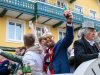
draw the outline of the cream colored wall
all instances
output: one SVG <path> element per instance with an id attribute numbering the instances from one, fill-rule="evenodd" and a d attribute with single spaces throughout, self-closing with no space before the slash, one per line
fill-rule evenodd
<path id="1" fill-rule="evenodd" d="M 57 28 L 54 28 L 50 25 L 48 25 L 44 24 L 46 25 L 42 24 L 36 23 L 38 24 L 34 23 L 35 26 L 33 27 L 39 26 L 40 27 L 44 27 L 44 26 L 48 28 L 53 35 L 54 37 L 54 41 L 57 42 L 58 40 L 58 32 Z"/>
<path id="2" fill-rule="evenodd" d="M 54 39 L 56 43 L 58 40 L 58 32 L 57 28 L 54 28 L 50 27 L 51 33 L 53 33 Z"/>
<path id="3" fill-rule="evenodd" d="M 22 41 L 21 43 L 15 42 L 8 42 L 6 39 L 7 35 L 6 37 L 7 33 L 7 30 L 6 32 L 7 29 L 6 30 L 7 23 L 7 17 L 5 15 L 4 17 L 0 17 L 0 46 L 11 47 L 16 47 L 23 46 L 23 45 Z M 25 34 L 28 33 L 30 33 L 30 31 L 28 27 L 28 22 L 26 20 L 25 29 Z M 12 17 L 12 19 L 13 19 L 13 18 Z"/>
<path id="4" fill-rule="evenodd" d="M 66 0 L 66 3 L 68 3 L 68 4 L 71 10 L 74 10 L 74 7 L 75 5 L 79 5 L 80 6 L 83 7 L 83 13 L 85 16 L 89 17 L 90 14 L 90 10 L 96 11 L 97 14 L 96 14 L 96 19 L 100 20 L 100 5 L 99 3 L 98 0 L 76 0 L 75 2 L 71 3 L 68 2 L 67 0 Z M 56 4 L 56 2 L 57 0 L 48 0 L 50 3 Z M 77 36 L 77 31 L 74 33 L 74 42 L 76 40 L 76 36 Z M 56 41 L 58 40 L 58 38 L 56 38 Z M 58 37 L 55 35 L 55 37 Z M 54 33 L 57 34 L 57 33 Z M 56 32 L 56 31 L 55 31 Z"/>
<path id="5" fill-rule="evenodd" d="M 89 16 L 90 9 L 91 10 L 93 10 L 97 12 L 97 14 L 96 18 L 99 19 L 100 19 L 100 3 L 99 5 L 98 0 L 77 0 L 72 4 L 76 5 L 75 4 L 79 5 L 83 7 L 83 11 L 84 15 Z"/>
<path id="6" fill-rule="evenodd" d="M 97 15 L 96 14 L 96 18 L 100 20 L 100 5 L 98 1 L 99 0 L 77 0 L 75 1 L 76 2 L 70 3 L 66 0 L 66 4 L 67 2 L 70 8 L 72 9 L 70 10 L 74 10 L 74 6 L 75 4 L 80 6 L 83 7 L 83 12 L 85 16 L 89 16 L 90 9 L 91 10 L 92 10 L 96 11 Z M 57 0 L 48 0 L 48 2 L 52 4 L 56 4 Z"/>
<path id="7" fill-rule="evenodd" d="M 56 0 L 48 0 L 49 3 L 56 5 Z"/>
<path id="8" fill-rule="evenodd" d="M 7 19 L 8 17 L 5 16 L 5 17 L 0 17 L 0 46 L 5 46 L 5 47 L 19 47 L 19 46 L 23 46 L 23 43 L 16 43 L 16 42 L 7 42 L 6 38 L 7 36 L 6 35 L 7 35 L 7 31 L 6 31 L 7 29 L 6 29 L 6 26 L 7 26 Z M 52 26 L 49 26 L 49 25 L 44 25 L 47 26 L 50 29 L 51 33 L 53 33 L 53 34 L 55 38 L 54 39 L 55 40 L 55 43 L 58 40 L 58 33 L 57 33 L 57 29 L 56 28 L 52 28 Z M 25 30 L 24 30 L 24 34 L 28 34 L 28 33 L 31 33 L 31 30 L 29 29 L 29 27 L 28 27 L 28 21 L 25 21 L 25 26 L 24 26 L 25 28 L 24 28 Z M 38 23 L 37 23 L 37 25 L 44 26 Z M 15 19 L 15 18 L 12 18 L 12 19 Z M 10 17 L 11 18 L 11 17 Z M 19 20 L 19 19 L 18 19 Z"/>
<path id="9" fill-rule="evenodd" d="M 71 9 L 74 10 L 74 6 L 75 4 L 79 5 L 83 7 L 83 13 L 87 16 L 89 16 L 89 10 L 91 9 L 96 11 L 97 12 L 97 16 L 99 17 L 96 17 L 100 19 L 100 12 L 99 14 L 100 10 L 100 5 L 98 5 L 98 0 L 76 0 L 75 2 L 71 4 L 69 3 L 68 3 Z M 7 17 L 6 16 L 4 17 L 0 17 L 0 46 L 14 47 L 23 46 L 23 43 L 19 43 L 9 42 L 6 41 L 6 29 Z M 50 31 L 53 33 L 55 42 L 59 41 L 58 40 L 58 32 L 57 28 L 52 28 L 52 26 L 51 26 L 45 25 L 49 27 L 50 27 Z M 31 32 L 29 28 L 28 27 L 28 21 L 24 21 L 26 22 L 25 29 L 25 34 L 30 33 Z M 50 3 L 55 4 L 56 2 L 56 0 L 48 0 Z M 76 40 L 77 32 L 74 33 L 75 37 L 74 35 L 74 40 Z"/>

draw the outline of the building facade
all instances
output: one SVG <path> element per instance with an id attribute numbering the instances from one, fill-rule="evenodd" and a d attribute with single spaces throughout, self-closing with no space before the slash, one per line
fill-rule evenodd
<path id="1" fill-rule="evenodd" d="M 72 11 L 73 15 L 74 15 L 73 24 L 74 24 L 75 38 L 76 40 L 77 30 L 82 27 L 82 23 L 87 20 L 93 21 L 95 23 L 95 27 L 96 27 L 98 31 L 100 28 L 100 0 L 66 0 L 0 0 L 0 48 L 6 50 L 14 50 L 15 47 L 23 46 L 23 35 L 31 32 L 29 28 L 29 21 L 33 21 L 34 26 L 38 37 L 40 37 L 42 35 L 43 27 L 46 26 L 53 34 L 55 38 L 54 38 L 56 43 L 58 40 L 63 38 L 65 34 L 65 30 L 66 20 L 63 15 L 64 9 L 65 6 L 68 5 Z"/>

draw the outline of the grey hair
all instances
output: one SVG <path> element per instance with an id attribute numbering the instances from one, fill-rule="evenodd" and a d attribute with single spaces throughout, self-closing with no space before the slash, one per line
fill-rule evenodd
<path id="1" fill-rule="evenodd" d="M 84 28 L 84 33 L 83 31 L 84 36 L 88 34 L 89 32 L 89 28 Z"/>
<path id="2" fill-rule="evenodd" d="M 78 31 L 77 40 L 81 39 L 84 35 L 84 30 L 86 30 L 82 28 Z"/>

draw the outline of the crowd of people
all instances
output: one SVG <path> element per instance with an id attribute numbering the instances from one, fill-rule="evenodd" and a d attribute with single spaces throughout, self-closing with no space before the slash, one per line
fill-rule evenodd
<path id="1" fill-rule="evenodd" d="M 77 40 L 73 43 L 73 47 L 69 50 L 70 45 L 72 44 L 74 37 L 74 33 L 72 21 L 73 20 L 73 16 L 71 12 L 67 10 L 64 13 L 65 18 L 67 16 L 68 16 L 66 19 L 67 24 L 66 25 L 66 32 L 65 37 L 61 40 L 60 40 L 56 43 L 54 42 L 53 35 L 49 32 L 45 32 L 45 34 L 41 36 L 41 37 L 37 39 L 37 37 L 35 33 L 34 28 L 31 27 L 31 29 L 33 33 L 31 34 L 25 34 L 24 37 L 24 46 L 22 47 L 17 47 L 16 49 L 16 53 L 15 55 L 5 52 L 2 50 L 0 50 L 0 75 L 11 75 L 9 74 L 18 75 L 43 75 L 48 74 L 46 75 L 56 74 L 60 74 L 74 72 L 77 67 L 83 62 L 93 59 L 98 58 L 100 58 L 100 51 L 99 53 L 100 47 L 100 34 L 97 34 L 96 30 L 94 26 L 93 22 L 87 21 L 84 22 L 81 29 L 79 30 Z"/>

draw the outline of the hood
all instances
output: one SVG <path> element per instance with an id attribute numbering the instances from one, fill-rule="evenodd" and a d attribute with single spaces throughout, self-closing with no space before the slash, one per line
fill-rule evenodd
<path id="1" fill-rule="evenodd" d="M 36 45 L 32 47 L 31 47 L 26 50 L 26 52 L 29 51 L 33 51 L 40 54 L 43 52 L 43 49 L 41 45 Z"/>

